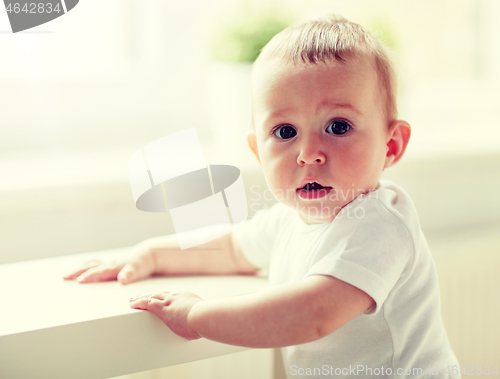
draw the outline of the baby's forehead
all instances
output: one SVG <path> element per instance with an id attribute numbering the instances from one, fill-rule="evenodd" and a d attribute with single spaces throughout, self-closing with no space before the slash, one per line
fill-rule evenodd
<path id="1" fill-rule="evenodd" d="M 262 121 L 267 120 L 276 113 L 281 115 L 300 112 L 304 115 L 303 111 L 308 114 L 319 106 L 332 104 L 333 109 L 339 104 L 354 104 L 353 108 L 357 108 L 362 113 L 374 115 L 384 106 L 380 88 L 380 83 L 374 63 L 369 60 L 355 59 L 343 62 L 335 61 L 312 63 L 296 63 L 275 59 L 257 62 L 252 73 L 252 114 L 255 125 L 261 125 Z"/>
<path id="2" fill-rule="evenodd" d="M 251 80 L 252 88 L 252 92 L 268 88 L 271 83 L 281 80 L 286 80 L 298 75 L 307 70 L 315 70 L 319 76 L 331 77 L 335 70 L 335 75 L 342 76 L 344 72 L 357 72 L 361 76 L 367 77 L 370 76 L 377 77 L 378 75 L 373 59 L 363 59 L 364 57 L 350 59 L 349 61 L 340 61 L 332 59 L 324 62 L 294 62 L 281 59 L 273 59 L 259 60 L 254 63 Z"/>
<path id="3" fill-rule="evenodd" d="M 295 91 L 297 86 L 304 90 L 315 92 L 316 88 L 323 87 L 328 83 L 332 85 L 332 93 L 341 86 L 349 85 L 345 90 L 354 91 L 365 91 L 367 86 L 372 82 L 378 95 L 380 83 L 378 79 L 378 74 L 373 60 L 357 58 L 346 61 L 331 60 L 324 62 L 313 63 L 309 62 L 292 62 L 281 59 L 269 59 L 256 62 L 253 67 L 251 83 L 252 97 L 252 105 L 257 99 L 259 103 L 274 91 Z"/>

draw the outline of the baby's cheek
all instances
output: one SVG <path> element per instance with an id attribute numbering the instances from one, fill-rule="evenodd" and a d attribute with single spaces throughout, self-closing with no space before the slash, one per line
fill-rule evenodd
<path id="1" fill-rule="evenodd" d="M 350 161 L 350 166 L 349 171 L 351 174 L 351 182 L 357 185 L 358 189 L 367 189 L 373 185 L 374 181 L 377 181 L 380 176 L 381 168 L 380 169 L 381 163 L 380 157 L 370 153 L 373 153 L 369 151 L 364 151 L 366 152 L 361 152 L 357 155 L 352 157 Z"/>
<path id="2" fill-rule="evenodd" d="M 359 151 L 349 151 L 342 155 L 341 161 L 334 165 L 334 176 L 342 176 L 342 182 L 350 186 L 359 184 L 360 180 L 362 183 L 364 179 L 370 171 L 372 165 L 369 159 L 367 159 L 365 152 Z"/>
<path id="3" fill-rule="evenodd" d="M 278 188 L 282 185 L 283 181 L 286 176 L 286 172 L 283 162 L 278 159 L 271 159 L 271 158 L 264 161 L 262 166 L 267 183 L 271 189 Z"/>

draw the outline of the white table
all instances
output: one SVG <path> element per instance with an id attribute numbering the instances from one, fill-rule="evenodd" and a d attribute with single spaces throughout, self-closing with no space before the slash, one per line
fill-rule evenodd
<path id="1" fill-rule="evenodd" d="M 267 279 L 263 277 L 237 276 L 158 277 L 124 286 L 115 281 L 102 283 L 80 284 L 74 281 L 63 281 L 62 276 L 77 265 L 95 257 L 110 259 L 125 254 L 127 250 L 114 250 L 0 265 L 0 378 L 23 378 L 77 379 L 106 378 L 163 367 L 240 351 L 246 348 L 227 345 L 204 339 L 188 341 L 176 335 L 155 316 L 146 311 L 130 309 L 128 298 L 133 295 L 171 289 L 189 290 L 205 298 L 225 297 L 258 291 L 267 287 Z"/>

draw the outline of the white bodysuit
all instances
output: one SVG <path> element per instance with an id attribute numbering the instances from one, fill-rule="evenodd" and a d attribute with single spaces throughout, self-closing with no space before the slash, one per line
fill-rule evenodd
<path id="1" fill-rule="evenodd" d="M 451 374 L 454 365 L 459 365 L 450 347 L 440 313 L 440 297 L 436 269 L 425 238 L 421 230 L 415 208 L 407 193 L 399 186 L 389 180 L 381 180 L 378 189 L 366 195 L 361 195 L 343 208 L 331 223 L 308 225 L 299 218 L 296 210 L 279 203 L 268 209 L 257 212 L 254 217 L 233 231 L 233 236 L 248 261 L 257 267 L 269 269 L 270 285 L 300 281 L 311 275 L 330 275 L 361 289 L 374 299 L 375 306 L 359 315 L 331 334 L 313 342 L 282 348 L 287 378 L 361 377 L 366 378 L 461 378 Z"/>

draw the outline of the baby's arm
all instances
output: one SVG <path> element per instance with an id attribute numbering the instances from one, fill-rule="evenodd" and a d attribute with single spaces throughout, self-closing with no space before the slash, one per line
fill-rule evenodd
<path id="1" fill-rule="evenodd" d="M 131 300 L 131 307 L 141 309 L 146 309 L 154 313 L 177 334 L 189 339 L 202 337 L 221 342 L 235 345 L 258 348 L 280 347 L 304 343 L 319 339 L 335 331 L 350 320 L 370 307 L 375 302 L 369 295 L 355 287 L 333 277 L 320 275 L 313 275 L 300 282 L 279 285 L 257 293 L 229 298 L 210 300 L 203 300 L 190 292 L 166 292 L 138 297 Z"/>
<path id="2" fill-rule="evenodd" d="M 181 274 L 188 275 L 211 275 L 254 274 L 259 270 L 246 260 L 239 249 L 233 244 L 231 234 L 227 234 L 219 238 L 187 250 L 180 250 L 176 235 L 170 235 L 148 239 L 134 246 L 131 258 L 126 260 L 110 262 L 101 262 L 97 260 L 89 262 L 63 277 L 67 280 L 76 280 L 82 283 L 87 283 L 114 280 L 119 280 L 123 285 L 150 277 L 154 274 L 163 275 Z"/>

